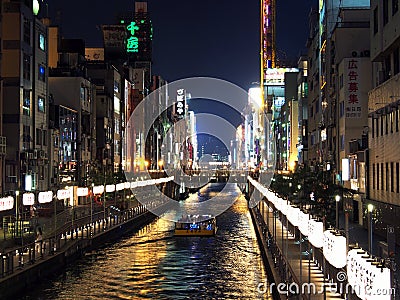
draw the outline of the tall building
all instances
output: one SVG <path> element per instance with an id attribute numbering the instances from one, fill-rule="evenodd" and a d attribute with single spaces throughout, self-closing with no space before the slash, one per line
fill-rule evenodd
<path id="1" fill-rule="evenodd" d="M 70 178 L 70 181 L 58 181 L 62 185 L 88 185 L 90 175 L 95 159 L 95 147 L 96 128 L 95 124 L 96 106 L 96 93 L 94 84 L 88 79 L 86 66 L 84 41 L 77 39 L 61 39 L 57 38 L 48 42 L 61 41 L 56 48 L 53 44 L 52 49 L 57 50 L 58 56 L 57 67 L 50 69 L 48 81 L 49 81 L 49 90 L 56 105 L 65 107 L 76 112 L 76 126 L 68 127 L 64 128 L 64 133 L 59 127 L 60 133 L 59 144 L 59 168 L 60 180 L 64 177 Z M 76 149 L 70 148 L 71 144 L 68 139 L 63 136 L 69 134 L 76 144 Z M 69 132 L 72 127 L 75 131 Z"/>
<path id="2" fill-rule="evenodd" d="M 6 137 L 3 136 L 3 80 L 1 76 L 0 77 L 0 193 L 4 193 L 5 177 L 5 173 L 4 164 L 6 152 Z M 2 43 L 0 43 L 0 71 L 1 69 L 2 60 L 1 58 L 3 50 Z M 0 18 L 0 38 L 2 41 L 2 21 Z"/>
<path id="3" fill-rule="evenodd" d="M 298 121 L 299 117 L 299 102 L 297 97 L 298 91 L 297 81 L 299 72 L 286 72 L 285 75 L 285 95 L 286 103 L 288 110 L 288 119 L 287 130 L 289 131 L 287 136 L 286 147 L 287 151 L 286 160 L 287 170 L 294 171 L 298 164 L 299 158 L 297 146 L 299 141 L 299 125 Z"/>
<path id="4" fill-rule="evenodd" d="M 309 89 L 307 80 L 308 74 L 308 60 L 306 56 L 302 56 L 299 58 L 298 67 L 299 71 L 297 81 L 298 86 L 297 90 L 298 94 L 297 96 L 298 106 L 298 141 L 296 145 L 298 152 L 298 166 L 306 166 L 308 159 L 308 95 Z"/>
<path id="5" fill-rule="evenodd" d="M 1 1 L 2 7 L 2 53 L 1 76 L 3 80 L 3 121 L 4 135 L 7 139 L 7 151 L 5 159 L 5 191 L 11 191 L 20 190 L 24 191 L 47 190 L 49 186 L 48 154 L 49 150 L 47 74 L 48 74 L 47 51 L 47 28 L 36 16 L 38 12 L 37 0 L 32 2 L 20 1 L 6 1 Z"/>
<path id="6" fill-rule="evenodd" d="M 197 155 L 198 142 L 197 141 L 196 119 L 196 117 L 193 111 L 188 111 L 188 116 L 187 120 L 188 124 L 188 164 L 189 169 L 196 169 L 198 160 Z"/>
<path id="7" fill-rule="evenodd" d="M 309 55 L 309 65 L 311 73 L 309 77 L 309 123 L 309 164 L 314 170 L 326 171 L 333 175 L 329 180 L 333 183 L 339 173 L 336 148 L 338 144 L 337 129 L 337 117 L 338 105 L 336 101 L 336 82 L 337 80 L 334 68 L 335 66 L 335 52 L 337 48 L 332 40 L 332 35 L 334 28 L 340 24 L 345 24 L 341 22 L 340 11 L 346 8 L 353 9 L 369 9 L 369 0 L 363 0 L 356 1 L 352 0 L 324 0 L 319 2 L 318 14 L 313 10 L 310 16 L 311 23 L 310 34 L 310 38 L 308 43 Z"/>
<path id="8" fill-rule="evenodd" d="M 153 29 L 147 6 L 147 2 L 136 1 L 134 11 L 130 11 L 120 14 L 118 18 L 118 24 L 108 25 L 103 25 L 102 27 L 104 42 L 104 59 L 115 67 L 120 72 L 124 87 L 121 95 L 124 102 L 121 113 L 124 120 L 121 124 L 129 126 L 128 121 L 137 104 L 150 94 L 152 87 L 153 79 L 151 70 L 152 58 L 152 49 Z M 130 145 L 126 144 L 122 144 L 121 149 L 121 158 L 120 171 L 123 169 L 125 164 L 130 164 L 129 169 L 136 171 L 142 170 L 146 167 L 157 168 L 159 167 L 157 159 L 152 157 L 153 149 L 159 145 L 159 134 L 155 132 L 161 132 L 160 123 L 158 123 L 153 126 L 153 124 L 144 124 L 143 128 L 122 128 L 121 137 L 125 137 L 127 133 L 126 139 L 136 141 Z M 154 106 L 141 113 L 140 117 L 145 121 L 150 120 L 154 112 Z M 148 137 L 144 136 L 144 129 L 151 127 Z M 130 153 L 125 157 L 124 152 L 128 153 L 128 146 Z M 133 153 L 134 157 L 127 158 Z"/>
<path id="9" fill-rule="evenodd" d="M 319 62 L 320 58 L 319 45 L 319 13 L 317 8 L 312 8 L 309 15 L 309 36 L 307 40 L 308 55 L 308 74 L 307 79 L 308 89 L 307 110 L 308 117 L 307 128 L 308 132 L 307 133 L 308 155 L 306 164 L 310 167 L 311 170 L 315 170 L 317 163 L 320 163 L 319 155 L 320 149 L 319 145 L 320 137 L 320 129 L 318 125 L 321 115 L 319 103 L 319 94 L 320 90 L 319 83 Z"/>
<path id="10" fill-rule="evenodd" d="M 270 68 L 275 68 L 276 58 L 276 43 L 275 39 L 276 35 L 276 23 L 275 19 L 276 15 L 276 9 L 275 0 L 261 0 L 261 31 L 260 29 L 261 37 L 261 75 L 263 80 L 265 73 L 265 71 Z"/>
<path id="11" fill-rule="evenodd" d="M 368 129 L 368 93 L 371 88 L 372 77 L 371 72 L 370 47 L 369 8 L 340 8 L 338 16 L 338 20 L 332 33 L 331 42 L 331 58 L 333 71 L 330 84 L 332 88 L 331 94 L 332 102 L 331 107 L 335 107 L 335 121 L 336 131 L 331 138 L 335 142 L 333 154 L 336 158 L 331 161 L 333 170 L 333 162 L 337 162 L 335 181 L 349 191 L 348 196 L 352 198 L 349 206 L 354 210 L 351 219 L 356 223 L 361 221 L 362 211 L 362 199 L 365 188 L 365 180 L 364 173 L 354 172 L 356 162 L 365 164 L 365 153 L 360 152 L 355 160 L 349 159 L 351 153 L 365 150 L 367 146 L 366 137 Z"/>
<path id="12" fill-rule="evenodd" d="M 141 68 L 146 70 L 145 79 L 146 87 L 150 87 L 152 76 L 151 72 L 152 56 L 152 47 L 153 31 L 152 22 L 148 11 L 147 2 L 135 1 L 135 8 L 134 12 L 128 12 L 120 15 L 119 20 L 119 27 L 122 27 L 124 30 L 123 34 L 124 38 L 122 45 L 124 45 L 124 60 L 126 56 L 126 63 L 135 68 Z"/>
<path id="13" fill-rule="evenodd" d="M 400 135 L 399 131 L 400 79 L 400 14 L 398 1 L 389 1 L 371 0 L 371 28 L 370 32 L 371 40 L 371 59 L 373 63 L 372 73 L 373 77 L 373 88 L 369 93 L 369 122 L 368 131 L 369 147 L 368 198 L 365 204 L 372 203 L 378 222 L 375 226 L 375 230 L 385 235 L 388 227 L 393 226 L 396 234 L 396 239 L 400 240 L 400 223 L 399 219 L 400 211 L 400 160 L 399 145 Z"/>
<path id="14" fill-rule="evenodd" d="M 259 128 L 260 132 L 255 131 L 254 141 L 257 145 L 255 147 L 257 153 L 252 154 L 258 156 L 255 160 L 256 167 L 263 166 L 266 168 L 271 167 L 271 159 L 270 154 L 271 150 L 268 145 L 271 138 L 271 132 L 269 132 L 269 126 L 266 114 L 271 112 L 271 99 L 272 94 L 267 94 L 269 93 L 267 85 L 270 70 L 276 67 L 276 19 L 276 9 L 275 0 L 261 0 L 261 9 L 260 22 L 261 26 L 260 31 L 260 53 L 261 57 L 260 84 L 261 91 L 259 108 L 257 109 L 258 113 L 257 119 L 260 125 Z"/>
<path id="15" fill-rule="evenodd" d="M 288 142 L 290 139 L 290 111 L 288 110 L 286 115 L 282 109 L 286 102 L 286 91 L 289 92 L 290 99 L 297 96 L 297 83 L 295 79 L 297 75 L 298 69 L 294 68 L 276 68 L 267 70 L 264 85 L 264 97 L 265 97 L 268 109 L 267 110 L 269 118 L 268 122 L 264 122 L 262 123 L 265 133 L 265 142 L 261 144 L 261 150 L 263 150 L 264 156 L 263 166 L 273 167 L 276 161 L 276 168 L 280 170 L 287 170 L 288 150 Z"/>

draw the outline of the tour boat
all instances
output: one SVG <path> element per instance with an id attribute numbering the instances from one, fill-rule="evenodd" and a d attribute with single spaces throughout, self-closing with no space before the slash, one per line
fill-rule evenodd
<path id="1" fill-rule="evenodd" d="M 215 217 L 207 216 L 189 215 L 186 217 L 181 219 L 175 223 L 175 227 L 174 236 L 211 236 L 215 235 L 217 230 L 216 221 Z"/>

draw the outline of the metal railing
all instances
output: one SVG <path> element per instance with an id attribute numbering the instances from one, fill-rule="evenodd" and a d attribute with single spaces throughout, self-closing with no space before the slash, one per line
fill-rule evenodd
<path id="1" fill-rule="evenodd" d="M 141 205 L 122 211 L 116 212 L 108 211 L 106 219 L 104 213 L 100 212 L 74 220 L 70 220 L 65 223 L 54 232 L 50 232 L 43 240 L 39 240 L 5 252 L 0 254 L 0 279 L 13 275 L 15 272 L 23 270 L 26 265 L 31 265 L 39 262 L 49 256 L 54 255 L 57 251 L 61 251 L 65 249 L 70 245 L 80 239 L 89 239 L 99 235 L 104 232 L 111 229 L 148 212 L 148 210 L 142 205 Z"/>

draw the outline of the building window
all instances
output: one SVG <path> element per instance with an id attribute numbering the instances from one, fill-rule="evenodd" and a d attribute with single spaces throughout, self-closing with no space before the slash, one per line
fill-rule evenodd
<path id="1" fill-rule="evenodd" d="M 45 101 L 44 97 L 40 96 L 38 96 L 38 110 L 39 112 L 43 112 L 44 114 L 45 110 Z"/>
<path id="2" fill-rule="evenodd" d="M 392 0 L 392 15 L 393 15 L 397 12 L 399 7 L 398 0 Z"/>
<path id="3" fill-rule="evenodd" d="M 396 48 L 393 52 L 393 75 L 395 75 L 399 73 L 400 69 L 400 61 L 399 52 L 399 48 Z"/>
<path id="4" fill-rule="evenodd" d="M 80 90 L 80 95 L 81 101 L 84 101 L 85 97 L 85 92 L 84 87 L 81 87 Z"/>
<path id="5" fill-rule="evenodd" d="M 319 101 L 318 99 L 315 103 L 315 109 L 316 115 L 319 111 Z"/>
<path id="6" fill-rule="evenodd" d="M 26 80 L 31 80 L 30 73 L 31 75 L 31 58 L 28 54 L 24 53 L 23 56 L 23 78 Z"/>
<path id="7" fill-rule="evenodd" d="M 44 66 L 40 64 L 38 66 L 38 80 L 45 82 L 45 66 Z"/>
<path id="8" fill-rule="evenodd" d="M 394 112 L 391 112 L 388 116 L 390 124 L 390 133 L 393 133 L 393 124 L 394 116 Z"/>
<path id="9" fill-rule="evenodd" d="M 30 116 L 30 102 L 31 104 L 30 97 L 30 90 L 24 89 L 23 92 L 23 103 L 22 107 L 23 111 L 23 115 L 28 116 Z"/>
<path id="10" fill-rule="evenodd" d="M 47 130 L 43 130 L 42 138 L 42 142 L 43 146 L 47 146 Z"/>
<path id="11" fill-rule="evenodd" d="M 31 136 L 30 130 L 30 126 L 24 125 L 23 126 L 23 150 L 26 151 L 30 148 Z"/>
<path id="12" fill-rule="evenodd" d="M 399 193 L 400 191 L 400 179 L 399 177 L 400 173 L 399 164 L 397 161 L 396 166 L 396 192 Z"/>
<path id="13" fill-rule="evenodd" d="M 119 83 L 116 79 L 114 82 L 114 91 L 115 93 L 119 93 Z"/>
<path id="14" fill-rule="evenodd" d="M 386 115 L 384 116 L 385 120 L 385 133 L 387 136 L 388 132 L 388 127 L 389 119 L 389 115 Z"/>
<path id="15" fill-rule="evenodd" d="M 10 164 L 6 164 L 5 168 L 6 182 L 9 183 L 13 182 L 17 182 L 17 178 L 16 165 Z"/>
<path id="16" fill-rule="evenodd" d="M 383 136 L 384 134 L 384 129 L 383 131 L 384 127 L 383 116 L 380 116 L 380 135 Z"/>
<path id="17" fill-rule="evenodd" d="M 313 106 L 311 106 L 310 109 L 310 117 L 313 117 L 314 113 L 313 112 Z"/>
<path id="18" fill-rule="evenodd" d="M 339 88 L 342 89 L 343 87 L 343 75 L 342 73 L 339 77 Z"/>
<path id="19" fill-rule="evenodd" d="M 36 145 L 41 145 L 42 143 L 42 133 L 41 129 L 37 128 L 36 129 Z"/>
<path id="20" fill-rule="evenodd" d="M 342 133 L 342 135 L 340 135 L 340 150 L 343 151 L 344 151 L 345 147 L 345 137 Z"/>
<path id="21" fill-rule="evenodd" d="M 376 168 L 377 166 L 376 182 L 377 186 L 376 184 L 376 189 L 378 190 L 380 189 L 379 176 L 380 176 L 379 169 L 380 169 L 379 167 L 379 163 L 377 163 Z"/>
<path id="22" fill-rule="evenodd" d="M 373 139 L 375 136 L 375 120 L 372 118 L 371 122 L 371 126 L 372 132 L 371 131 L 372 137 Z"/>
<path id="23" fill-rule="evenodd" d="M 374 34 L 377 34 L 378 30 L 378 8 L 377 6 L 374 10 L 373 15 L 373 26 Z"/>
<path id="24" fill-rule="evenodd" d="M 385 175 L 386 191 L 389 191 L 389 163 L 386 163 Z"/>
<path id="25" fill-rule="evenodd" d="M 390 172 L 391 176 L 390 177 L 391 181 L 390 182 L 391 192 L 394 192 L 394 164 L 395 163 L 391 162 L 390 167 Z"/>
<path id="26" fill-rule="evenodd" d="M 45 37 L 43 33 L 39 33 L 39 42 L 38 44 L 40 49 L 44 51 L 45 51 L 46 47 L 46 42 Z"/>
<path id="27" fill-rule="evenodd" d="M 384 190 L 384 163 L 381 163 L 381 190 Z"/>
<path id="28" fill-rule="evenodd" d="M 383 0 L 383 25 L 386 25 L 388 22 L 389 10 L 388 5 L 389 7 L 388 3 L 389 5 L 389 0 Z"/>
<path id="29" fill-rule="evenodd" d="M 395 122 L 396 126 L 395 126 L 396 128 L 396 132 L 400 131 L 399 130 L 399 112 L 398 107 L 395 112 Z"/>
<path id="30" fill-rule="evenodd" d="M 341 119 L 344 115 L 345 106 L 344 105 L 344 101 L 340 102 L 340 117 Z"/>
<path id="31" fill-rule="evenodd" d="M 372 189 L 375 189 L 375 185 L 376 187 L 375 183 L 376 179 L 375 181 L 375 164 L 373 164 L 372 167 Z"/>
<path id="32" fill-rule="evenodd" d="M 24 42 L 27 42 L 25 43 L 30 44 L 31 38 L 31 21 L 29 19 L 25 18 L 24 19 L 24 29 L 23 27 L 24 33 Z"/>
<path id="33" fill-rule="evenodd" d="M 308 97 L 308 84 L 309 83 L 305 82 L 303 84 L 302 95 L 303 99 L 304 98 Z"/>
<path id="34" fill-rule="evenodd" d="M 385 57 L 384 58 L 384 67 L 385 65 L 384 74 L 384 79 L 385 81 L 389 79 L 390 78 L 392 74 L 391 73 L 391 56 L 390 54 Z"/>

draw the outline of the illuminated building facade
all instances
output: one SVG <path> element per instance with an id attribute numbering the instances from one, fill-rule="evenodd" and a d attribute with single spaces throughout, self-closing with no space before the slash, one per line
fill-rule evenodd
<path id="1" fill-rule="evenodd" d="M 269 119 L 264 122 L 263 126 L 265 129 L 265 141 L 262 142 L 261 147 L 265 158 L 263 164 L 269 168 L 274 167 L 275 161 L 276 161 L 278 169 L 287 169 L 288 150 L 288 143 L 290 131 L 290 115 L 289 110 L 286 116 L 282 119 L 283 115 L 282 108 L 286 102 L 286 98 L 285 94 L 286 90 L 290 85 L 293 90 L 297 90 L 297 83 L 288 84 L 287 73 L 293 73 L 297 76 L 298 68 L 275 68 L 267 70 L 264 85 L 264 95 L 268 109 L 268 115 Z"/>
<path id="2" fill-rule="evenodd" d="M 1 63 L 2 95 L 2 120 L 3 133 L 7 140 L 7 148 L 5 153 L 5 139 L 0 137 L 0 155 L 4 157 L 5 173 L 2 189 L 4 191 L 11 191 L 22 190 L 31 191 L 48 189 L 49 183 L 48 154 L 49 149 L 48 139 L 49 135 L 48 126 L 48 91 L 47 76 L 48 72 L 47 53 L 47 28 L 37 17 L 40 6 L 38 1 L 1 1 L 2 43 Z"/>
<path id="3" fill-rule="evenodd" d="M 303 166 L 307 163 L 308 159 L 308 95 L 309 89 L 307 80 L 308 74 L 308 60 L 306 55 L 299 57 L 298 66 L 299 72 L 297 80 L 298 88 L 297 87 L 298 115 L 298 140 L 296 145 L 298 152 L 298 165 Z"/>
<path id="4" fill-rule="evenodd" d="M 58 105 L 50 104 L 50 115 L 49 117 L 51 126 L 50 127 L 52 131 L 57 130 L 58 134 L 52 134 L 52 140 L 54 136 L 53 145 L 58 150 L 56 154 L 51 155 L 52 178 L 55 185 L 64 186 L 77 181 L 76 167 L 77 159 L 78 155 L 77 150 L 78 115 L 77 111 L 62 105 Z"/>
<path id="5" fill-rule="evenodd" d="M 262 74 L 265 74 L 265 70 L 271 68 L 275 68 L 276 57 L 275 28 L 275 13 L 276 9 L 275 4 L 275 0 L 261 0 L 261 8 L 262 6 L 261 15 L 261 62 Z"/>
<path id="6" fill-rule="evenodd" d="M 370 45 L 369 12 L 367 8 L 352 9 L 342 8 L 339 12 L 339 20 L 332 34 L 331 43 L 331 50 L 334 69 L 331 84 L 333 88 L 332 98 L 336 100 L 335 122 L 336 126 L 336 138 L 337 144 L 334 152 L 336 159 L 332 161 L 338 162 L 335 169 L 337 182 L 347 189 L 355 191 L 353 196 L 353 210 L 352 221 L 357 222 L 361 221 L 362 211 L 362 200 L 365 190 L 365 172 L 355 171 L 358 165 L 365 167 L 365 150 L 367 146 L 368 116 L 368 93 L 371 88 L 372 78 L 371 74 Z M 347 162 L 351 162 L 350 172 L 346 175 Z M 354 155 L 353 159 L 349 160 L 350 154 Z"/>
<path id="7" fill-rule="evenodd" d="M 373 88 L 369 93 L 369 116 L 368 121 L 369 163 L 367 200 L 364 204 L 364 208 L 370 203 L 374 205 L 374 212 L 379 218 L 374 230 L 385 236 L 391 226 L 396 236 L 396 241 L 400 239 L 400 162 L 399 142 L 400 138 L 400 87 L 399 83 L 400 77 L 400 33 L 399 29 L 400 19 L 399 5 L 397 1 L 384 1 L 372 0 L 370 16 L 371 24 L 370 30 L 371 42 L 371 52 L 373 83 Z"/>
<path id="8" fill-rule="evenodd" d="M 345 24 L 340 15 L 341 10 L 348 8 L 351 9 L 369 9 L 369 1 L 365 0 L 347 0 L 342 1 L 334 0 L 319 0 L 318 12 L 312 11 L 310 15 L 310 37 L 308 41 L 309 57 L 309 68 L 312 75 L 308 77 L 309 85 L 309 120 L 308 124 L 309 128 L 309 164 L 312 169 L 316 170 L 329 171 L 332 175 L 330 179 L 333 183 L 338 177 L 339 173 L 338 150 L 339 140 L 337 122 L 337 113 L 339 109 L 336 97 L 337 85 L 338 80 L 335 68 L 335 53 L 338 49 L 335 45 L 332 36 L 335 27 Z"/>

